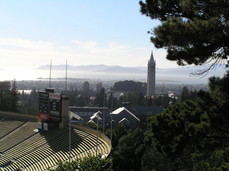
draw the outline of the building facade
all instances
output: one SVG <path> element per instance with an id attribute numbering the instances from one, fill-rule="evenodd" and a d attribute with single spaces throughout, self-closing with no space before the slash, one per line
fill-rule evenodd
<path id="1" fill-rule="evenodd" d="M 146 96 L 151 97 L 155 97 L 155 82 L 156 68 L 156 64 L 153 56 L 153 52 L 151 52 L 150 60 L 148 62 L 147 80 L 147 91 Z"/>

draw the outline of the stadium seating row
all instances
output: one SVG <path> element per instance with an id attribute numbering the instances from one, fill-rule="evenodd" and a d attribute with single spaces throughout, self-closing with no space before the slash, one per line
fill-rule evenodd
<path id="1" fill-rule="evenodd" d="M 45 170 L 56 167 L 61 160 L 63 162 L 75 160 L 91 155 L 104 154 L 109 154 L 110 147 L 105 141 L 96 135 L 74 128 L 72 128 L 71 133 L 71 153 L 69 150 L 69 128 L 58 128 L 51 130 L 47 132 L 40 132 L 34 131 L 38 123 L 27 120 L 17 120 L 7 119 L 7 117 L 2 117 L 0 114 L 0 128 L 1 132 L 0 143 L 0 170 L 9 171 L 15 170 L 36 171 Z"/>

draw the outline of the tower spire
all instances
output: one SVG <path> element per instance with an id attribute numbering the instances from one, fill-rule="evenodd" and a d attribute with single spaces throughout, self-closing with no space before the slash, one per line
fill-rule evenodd
<path id="1" fill-rule="evenodd" d="M 155 77 L 156 67 L 156 63 L 154 59 L 153 52 L 154 51 L 151 51 L 151 55 L 149 60 L 148 63 L 147 79 L 147 94 L 145 94 L 149 97 L 155 97 Z"/>
<path id="2" fill-rule="evenodd" d="M 150 61 L 154 61 L 152 62 L 156 61 L 154 59 L 153 53 L 153 49 L 151 52 Z"/>

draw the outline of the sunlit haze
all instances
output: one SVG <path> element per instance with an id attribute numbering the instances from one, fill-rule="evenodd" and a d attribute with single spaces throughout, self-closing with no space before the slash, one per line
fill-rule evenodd
<path id="1" fill-rule="evenodd" d="M 37 73 L 36 69 L 42 65 L 49 64 L 52 58 L 53 65 L 65 64 L 66 58 L 70 65 L 78 66 L 81 65 L 94 65 L 99 64 L 125 66 L 129 67 L 146 66 L 152 50 L 157 63 L 157 68 L 172 68 L 177 67 L 176 63 L 165 60 L 166 52 L 162 49 L 155 49 L 153 45 L 150 41 L 150 35 L 146 33 L 159 23 L 150 19 L 140 14 L 139 0 L 129 0 L 125 1 L 117 0 L 112 0 L 108 1 L 102 0 L 98 1 L 92 0 L 64 0 L 36 1 L 22 0 L 23 1 L 10 0 L 6 1 L 0 1 L 0 26 L 1 30 L 0 35 L 0 80 L 7 79 L 27 79 L 34 78 Z"/>

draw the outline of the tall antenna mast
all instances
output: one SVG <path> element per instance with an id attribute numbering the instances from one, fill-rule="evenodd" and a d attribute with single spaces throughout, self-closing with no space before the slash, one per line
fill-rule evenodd
<path id="1" fill-rule="evenodd" d="M 49 88 L 51 88 L 51 76 L 52 64 L 52 60 L 51 58 L 50 64 L 50 68 L 49 81 Z"/>
<path id="2" fill-rule="evenodd" d="M 66 76 L 65 80 L 66 78 L 65 83 L 65 91 L 67 91 L 67 58 L 66 60 Z"/>

